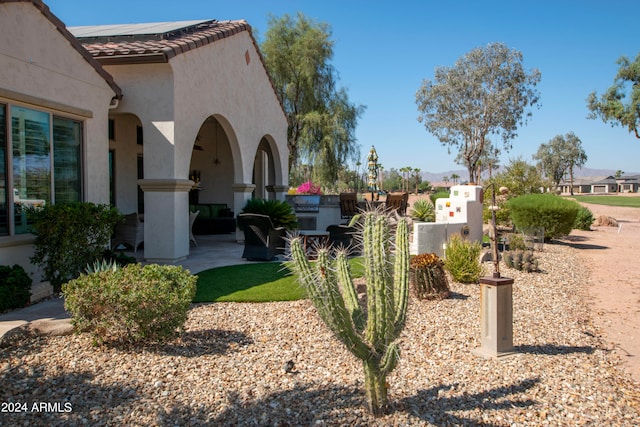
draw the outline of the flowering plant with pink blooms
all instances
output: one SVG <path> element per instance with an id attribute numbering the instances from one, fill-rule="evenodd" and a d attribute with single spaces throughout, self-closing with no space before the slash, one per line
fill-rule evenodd
<path id="1" fill-rule="evenodd" d="M 317 195 L 322 195 L 322 192 L 320 186 L 313 184 L 311 181 L 307 181 L 298 186 L 296 190 L 296 194 Z"/>

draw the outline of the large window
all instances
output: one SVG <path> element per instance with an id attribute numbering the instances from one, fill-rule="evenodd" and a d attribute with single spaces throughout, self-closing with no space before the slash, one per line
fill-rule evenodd
<path id="1" fill-rule="evenodd" d="M 0 190 L 3 194 L 0 203 L 0 234 L 4 235 L 25 233 L 29 231 L 26 214 L 27 208 L 41 206 L 50 203 L 58 203 L 80 201 L 82 192 L 81 150 L 82 144 L 82 123 L 78 121 L 56 116 L 49 113 L 19 106 L 8 106 L 0 105 L 0 156 L 2 171 L 0 177 Z M 8 157 L 10 161 L 10 168 L 6 167 Z"/>
<path id="2" fill-rule="evenodd" d="M 6 156 L 7 152 L 6 148 L 7 144 L 6 133 L 7 126 L 6 115 L 6 106 L 4 105 L 0 104 L 0 235 L 7 235 L 9 230 L 8 206 L 9 200 L 8 201 L 9 194 L 7 190 L 8 186 L 7 177 L 7 171 Z"/>

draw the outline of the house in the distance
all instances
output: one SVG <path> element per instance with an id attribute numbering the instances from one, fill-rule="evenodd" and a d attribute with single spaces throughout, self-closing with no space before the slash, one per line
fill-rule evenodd
<path id="1" fill-rule="evenodd" d="M 33 236 L 28 233 L 22 207 L 27 202 L 59 203 L 66 200 L 113 204 L 124 214 L 144 214 L 144 258 L 150 261 L 173 263 L 189 256 L 189 194 L 201 204 L 227 205 L 229 211 L 239 212 L 249 197 L 283 198 L 288 186 L 287 120 L 248 22 L 208 20 L 67 28 L 40 0 L 0 0 L 0 119 L 0 174 L 0 263 L 18 263 L 35 272 L 28 259 L 32 253 Z"/>
<path id="2" fill-rule="evenodd" d="M 621 193 L 638 192 L 640 189 L 640 175 L 624 175 L 617 177 L 611 176 L 588 177 L 578 177 L 573 179 L 573 194 L 602 194 Z M 559 185 L 560 193 L 567 194 L 571 193 L 571 184 L 567 181 L 562 181 Z"/>

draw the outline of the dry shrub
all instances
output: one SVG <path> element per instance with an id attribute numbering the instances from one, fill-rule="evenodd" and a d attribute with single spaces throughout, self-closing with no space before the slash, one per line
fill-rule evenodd
<path id="1" fill-rule="evenodd" d="M 596 219 L 593 225 L 596 226 L 618 227 L 618 223 L 616 219 L 612 217 L 604 215 L 599 215 Z"/>

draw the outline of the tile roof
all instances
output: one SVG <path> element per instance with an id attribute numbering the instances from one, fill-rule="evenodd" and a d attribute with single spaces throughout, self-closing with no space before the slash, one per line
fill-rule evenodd
<path id="1" fill-rule="evenodd" d="M 69 28 L 86 50 L 100 63 L 104 65 L 125 64 L 163 63 L 180 54 L 232 36 L 242 32 L 247 31 L 269 80 L 270 84 L 286 118 L 286 113 L 281 99 L 270 75 L 258 44 L 252 33 L 251 26 L 244 20 L 201 20 L 199 21 L 182 21 L 158 23 L 131 24 L 73 27 Z"/>
<path id="2" fill-rule="evenodd" d="M 251 28 L 247 22 L 243 20 L 227 21 L 206 20 L 202 21 L 186 21 L 170 23 L 136 24 L 83 27 L 70 27 L 69 29 L 96 60 L 103 64 L 142 63 L 151 63 L 166 62 L 177 55 L 234 35 L 244 31 L 251 33 Z M 259 52 L 255 39 L 251 37 L 256 48 Z"/>
<path id="3" fill-rule="evenodd" d="M 122 99 L 122 90 L 114 81 L 113 77 L 84 49 L 76 38 L 69 32 L 64 23 L 51 12 L 48 6 L 43 3 L 42 0 L 0 0 L 0 3 L 9 3 L 16 2 L 31 3 L 48 19 L 79 54 L 90 64 L 107 83 L 112 89 L 118 99 Z"/>

